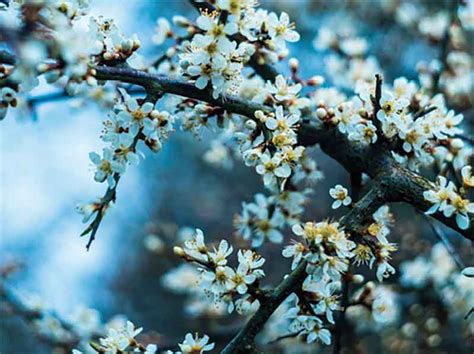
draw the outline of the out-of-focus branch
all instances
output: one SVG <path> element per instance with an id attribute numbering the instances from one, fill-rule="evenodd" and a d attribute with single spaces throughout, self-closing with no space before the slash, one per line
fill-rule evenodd
<path id="1" fill-rule="evenodd" d="M 333 353 L 336 354 L 340 353 L 342 346 L 342 341 L 344 333 L 346 329 L 346 317 L 345 317 L 350 295 L 350 279 L 347 275 L 342 278 L 341 305 L 341 310 L 338 317 L 336 321 L 334 340 Z M 351 191 L 351 195 L 353 202 L 357 202 L 359 200 L 362 187 L 362 173 L 350 173 Z"/>
<path id="2" fill-rule="evenodd" d="M 458 253 L 452 244 L 441 229 L 437 224 L 425 214 L 422 214 L 427 221 L 431 229 L 435 235 L 442 243 L 460 270 L 462 270 L 466 267 L 464 263 L 461 259 Z"/>
<path id="3" fill-rule="evenodd" d="M 13 65 L 16 63 L 16 59 L 15 56 L 6 50 L 0 50 L 0 64 L 4 64 Z"/>
<path id="4" fill-rule="evenodd" d="M 28 322 L 33 322 L 37 320 L 41 320 L 46 314 L 45 312 L 30 309 L 12 289 L 6 285 L 2 278 L 0 280 L 0 298 L 8 308 L 11 311 Z M 38 339 L 55 347 L 60 347 L 70 351 L 79 343 L 80 339 L 72 330 L 72 326 L 55 314 L 49 314 L 56 319 L 63 329 L 67 331 L 67 337 L 62 338 L 55 336 L 48 335 L 40 333 L 37 334 Z"/>
<path id="5" fill-rule="evenodd" d="M 442 72 L 448 68 L 447 58 L 449 53 L 449 48 L 451 37 L 450 35 L 451 25 L 456 21 L 458 8 L 460 1 L 458 0 L 450 0 L 449 16 L 449 20 L 443 37 L 440 42 L 440 51 L 438 60 L 439 60 L 440 67 L 434 71 L 433 76 L 433 85 L 432 89 L 434 94 L 439 93 L 440 91 L 440 80 Z"/>

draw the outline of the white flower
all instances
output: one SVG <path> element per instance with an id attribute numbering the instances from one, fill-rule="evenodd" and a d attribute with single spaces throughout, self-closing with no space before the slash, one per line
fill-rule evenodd
<path id="1" fill-rule="evenodd" d="M 331 345 L 331 335 L 330 331 L 322 327 L 322 321 L 315 317 L 311 316 L 308 320 L 304 322 L 304 332 L 308 334 L 306 339 L 307 343 L 311 343 L 318 340 L 327 345 Z"/>
<path id="2" fill-rule="evenodd" d="M 83 223 L 87 223 L 96 212 L 100 209 L 101 203 L 99 202 L 94 202 L 90 203 L 80 203 L 76 205 L 76 210 L 81 214 L 83 214 Z"/>
<path id="3" fill-rule="evenodd" d="M 208 251 L 204 241 L 204 236 L 202 230 L 196 228 L 193 238 L 184 242 L 184 252 L 190 256 L 199 260 L 207 261 L 207 255 Z"/>
<path id="4" fill-rule="evenodd" d="M 213 262 L 216 266 L 223 266 L 227 264 L 227 258 L 233 251 L 233 250 L 232 246 L 229 246 L 228 242 L 225 240 L 221 240 L 218 249 L 213 248 L 215 249 L 213 251 L 209 252 L 209 257 Z"/>
<path id="5" fill-rule="evenodd" d="M 374 124 L 370 121 L 366 121 L 365 124 L 361 123 L 355 125 L 354 130 L 348 134 L 348 138 L 351 140 L 367 144 L 374 144 L 377 140 L 377 136 L 376 131 L 377 129 Z"/>
<path id="6" fill-rule="evenodd" d="M 261 194 L 257 194 L 255 197 L 255 203 L 243 203 L 243 209 L 242 214 L 237 216 L 235 220 L 235 224 L 238 229 L 239 234 L 241 234 L 244 239 L 252 239 L 252 247 L 260 247 L 266 239 L 274 243 L 281 243 L 283 239 L 283 236 L 279 230 L 283 225 L 285 221 L 283 214 L 279 207 L 274 204 L 273 198 L 267 198 Z"/>
<path id="7" fill-rule="evenodd" d="M 269 82 L 266 84 L 267 91 L 275 96 L 276 100 L 280 101 L 291 100 L 295 99 L 302 87 L 301 84 L 297 84 L 289 85 L 286 80 L 282 75 L 278 75 L 275 80 L 275 83 L 273 84 Z"/>
<path id="8" fill-rule="evenodd" d="M 277 182 L 276 178 L 288 178 L 291 174 L 291 169 L 288 164 L 283 164 L 282 159 L 277 155 L 271 156 L 269 152 L 265 151 L 264 153 L 260 155 L 260 164 L 256 166 L 256 170 L 258 174 L 263 175 L 264 185 L 270 187 L 275 186 Z"/>
<path id="9" fill-rule="evenodd" d="M 293 258 L 291 269 L 294 270 L 297 266 L 303 257 L 304 254 L 307 250 L 306 246 L 302 243 L 298 242 L 291 245 L 285 247 L 282 252 L 282 255 L 287 258 Z"/>
<path id="10" fill-rule="evenodd" d="M 380 105 L 380 109 L 377 113 L 377 118 L 382 122 L 389 118 L 393 118 L 399 115 L 400 112 L 410 104 L 409 100 L 402 96 L 398 98 L 394 97 L 392 93 L 388 91 L 384 91 L 381 98 L 379 103 Z"/>
<path id="11" fill-rule="evenodd" d="M 408 81 L 405 77 L 400 77 L 396 79 L 395 78 L 393 85 L 393 93 L 396 99 L 401 98 L 406 98 L 409 102 L 418 89 L 416 84 L 412 81 Z M 405 103 L 407 102 L 402 102 Z"/>
<path id="12" fill-rule="evenodd" d="M 328 283 L 324 281 L 315 281 L 309 278 L 307 278 L 311 280 L 304 283 L 303 287 L 304 291 L 314 293 L 316 298 L 318 299 L 318 303 L 314 307 L 314 311 L 318 314 L 325 314 L 327 321 L 333 324 L 335 323 L 333 316 L 333 311 L 339 309 L 339 302 L 336 295 L 332 295 L 336 289 L 333 283 Z"/>
<path id="13" fill-rule="evenodd" d="M 437 185 L 435 190 L 428 190 L 423 193 L 424 199 L 428 201 L 433 204 L 425 213 L 428 214 L 433 214 L 439 210 L 444 212 L 444 215 L 447 217 L 451 216 L 454 210 L 447 208 L 449 200 L 455 198 L 455 185 L 449 180 L 449 184 L 446 178 L 442 176 L 438 176 L 437 181 Z"/>
<path id="14" fill-rule="evenodd" d="M 93 152 L 89 153 L 89 157 L 96 167 L 96 171 L 94 175 L 94 179 L 98 182 L 102 182 L 107 180 L 110 188 L 114 188 L 116 183 L 114 173 L 123 174 L 126 168 L 124 164 L 121 163 L 114 159 L 114 152 L 108 148 L 104 148 L 102 159 L 97 153 Z"/>
<path id="15" fill-rule="evenodd" d="M 376 273 L 377 279 L 381 282 L 382 282 L 384 278 L 388 278 L 391 275 L 395 274 L 395 268 L 388 263 L 387 261 L 383 261 L 383 262 L 378 263 L 378 265 Z M 371 261 L 370 267 L 371 265 L 372 267 L 372 260 L 374 260 L 374 257 Z"/>
<path id="16" fill-rule="evenodd" d="M 258 255 L 258 254 L 251 250 L 239 250 L 238 254 L 238 258 L 239 264 L 241 264 L 245 265 L 248 269 L 252 270 L 260 267 L 265 263 L 265 259 Z"/>
<path id="17" fill-rule="evenodd" d="M 343 40 L 342 40 L 339 45 L 341 50 L 346 54 L 351 57 L 358 56 L 362 56 L 366 53 L 368 46 L 367 42 L 365 39 L 361 38 L 348 38 Z"/>
<path id="18" fill-rule="evenodd" d="M 406 261 L 402 263 L 400 267 L 401 271 L 401 283 L 406 286 L 412 286 L 418 288 L 422 288 L 426 284 L 430 277 L 430 273 L 433 271 L 432 264 L 423 257 L 419 256 L 412 261 Z"/>
<path id="19" fill-rule="evenodd" d="M 135 336 L 142 332 L 142 328 L 135 329 L 134 323 L 127 321 L 125 326 L 117 329 L 113 328 L 109 329 L 107 337 L 103 338 L 100 338 L 100 344 L 108 350 L 114 353 L 118 351 L 122 351 L 126 349 L 134 339 Z"/>
<path id="20" fill-rule="evenodd" d="M 474 188 L 474 176 L 472 172 L 472 166 L 466 165 L 461 170 L 461 174 L 464 186 L 468 187 L 469 188 Z"/>
<path id="21" fill-rule="evenodd" d="M 156 21 L 157 23 L 157 27 L 156 25 L 155 33 L 152 38 L 154 43 L 158 45 L 160 45 L 164 43 L 164 42 L 170 35 L 171 28 L 169 23 L 167 19 L 162 17 L 161 17 Z"/>
<path id="22" fill-rule="evenodd" d="M 260 305 L 260 304 L 259 300 L 257 300 L 253 299 L 250 295 L 246 295 L 236 301 L 235 304 L 236 309 L 237 313 L 241 314 L 242 315 L 247 315 L 253 313 L 259 309 Z"/>
<path id="23" fill-rule="evenodd" d="M 352 201 L 352 200 L 348 195 L 348 190 L 340 185 L 339 184 L 335 186 L 336 187 L 330 189 L 329 192 L 330 196 L 335 200 L 332 205 L 332 208 L 335 209 L 339 208 L 341 205 L 348 206 Z"/>
<path id="24" fill-rule="evenodd" d="M 123 109 L 118 114 L 118 119 L 119 119 L 129 126 L 131 134 L 135 137 L 137 135 L 139 130 L 143 127 L 144 120 L 147 118 L 150 113 L 154 108 L 154 104 L 150 102 L 146 102 L 140 105 L 136 99 L 127 95 L 124 102 L 123 106 L 118 106 Z"/>
<path id="25" fill-rule="evenodd" d="M 384 324 L 388 324 L 392 323 L 397 319 L 398 315 L 398 306 L 396 302 L 396 297 L 394 292 L 385 287 L 380 286 L 375 289 L 375 298 L 372 304 L 372 314 L 374 319 L 377 323 Z"/>
<path id="26" fill-rule="evenodd" d="M 450 214 L 452 209 L 455 215 L 456 222 L 460 229 L 465 230 L 469 228 L 470 223 L 469 214 L 474 214 L 474 203 L 467 199 L 465 199 L 458 195 L 450 201 L 452 203 L 444 208 L 444 212 Z"/>
<path id="27" fill-rule="evenodd" d="M 278 46 L 283 47 L 285 46 L 285 41 L 292 42 L 296 42 L 300 39 L 300 35 L 294 30 L 294 24 L 290 24 L 290 20 L 288 14 L 284 12 L 282 12 L 279 19 L 275 13 L 271 13 L 268 17 L 268 31 L 271 38 L 275 41 Z"/>
<path id="28" fill-rule="evenodd" d="M 196 332 L 194 338 L 191 333 L 186 334 L 184 342 L 179 344 L 180 350 L 179 354 L 200 354 L 209 351 L 213 350 L 215 345 L 214 343 L 209 343 L 209 337 L 205 334 L 201 339 Z"/>
<path id="29" fill-rule="evenodd" d="M 268 129 L 278 131 L 285 132 L 289 130 L 299 121 L 299 117 L 291 114 L 286 116 L 284 115 L 282 106 L 278 106 L 276 110 L 276 116 L 274 117 L 270 116 L 265 120 L 265 124 Z"/>
<path id="30" fill-rule="evenodd" d="M 228 35 L 233 35 L 238 32 L 238 27 L 233 16 L 229 16 L 225 24 L 219 23 L 218 18 L 212 18 L 204 14 L 199 16 L 196 22 L 199 28 L 203 30 L 208 34 L 216 38 L 222 37 Z"/>
<path id="31" fill-rule="evenodd" d="M 211 292 L 218 297 L 222 294 L 236 287 L 234 280 L 236 276 L 236 272 L 231 268 L 227 266 L 219 266 L 214 270 L 204 271 L 203 278 L 203 282 L 201 282 L 201 286 L 205 289 L 209 289 L 208 283 L 212 284 L 210 288 Z"/>

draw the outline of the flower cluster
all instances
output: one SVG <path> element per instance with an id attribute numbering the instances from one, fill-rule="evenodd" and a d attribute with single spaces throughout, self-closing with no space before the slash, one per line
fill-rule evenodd
<path id="1" fill-rule="evenodd" d="M 461 106 L 465 105 L 472 95 L 472 75 L 473 63 L 468 44 L 470 33 L 473 27 L 472 12 L 472 0 L 459 4 L 456 17 L 457 21 L 453 21 L 447 8 L 432 8 L 422 3 L 401 3 L 391 9 L 392 15 L 400 25 L 425 38 L 429 43 L 439 45 L 446 40 L 446 58 L 435 59 L 428 63 L 420 62 L 417 67 L 421 85 L 431 91 L 439 91 L 444 92 L 451 103 Z"/>
<path id="2" fill-rule="evenodd" d="M 320 28 L 316 37 L 313 42 L 314 47 L 318 50 L 330 50 L 335 53 L 327 56 L 325 60 L 327 71 L 333 82 L 337 85 L 344 88 L 353 89 L 358 81 L 373 83 L 374 77 L 374 73 L 380 73 L 381 71 L 379 64 L 376 58 L 372 56 L 367 56 L 368 44 L 366 40 L 362 38 L 354 36 L 355 29 L 348 26 L 344 26 L 336 29 L 325 27 Z"/>
<path id="3" fill-rule="evenodd" d="M 392 155 L 399 163 L 407 165 L 410 169 L 417 170 L 420 166 L 429 166 L 436 162 L 440 165 L 447 163 L 453 165 L 455 169 L 460 169 L 467 164 L 468 159 L 472 154 L 472 148 L 455 136 L 463 132 L 458 125 L 462 122 L 463 116 L 447 109 L 442 94 L 430 98 L 414 83 L 402 77 L 395 80 L 392 87 L 384 87 L 379 102 L 374 101 L 375 86 L 359 81 L 356 87 L 357 96 L 347 101 L 341 102 L 335 107 L 328 107 L 323 101 L 319 106 L 317 113 L 317 118 L 328 124 L 337 124 L 338 130 L 347 135 L 349 139 L 364 144 L 375 144 L 381 136 L 392 143 Z"/>
<path id="4" fill-rule="evenodd" d="M 329 191 L 330 196 L 335 200 L 332 205 L 332 208 L 335 209 L 339 208 L 341 205 L 348 206 L 352 201 L 351 197 L 348 194 L 348 190 L 342 186 L 338 184 L 333 189 L 332 187 Z"/>
<path id="5" fill-rule="evenodd" d="M 341 275 L 347 271 L 349 260 L 355 255 L 352 251 L 356 246 L 354 242 L 348 239 L 346 235 L 337 222 L 332 223 L 325 221 L 317 223 L 311 222 L 307 222 L 303 224 L 295 224 L 292 228 L 294 234 L 302 238 L 303 242 L 296 242 L 290 246 L 286 246 L 283 252 L 283 257 L 293 258 L 292 269 L 295 269 L 299 262 L 304 258 L 307 262 L 307 272 L 317 281 L 324 279 L 328 279 L 332 281 L 336 281 L 340 280 Z"/>
<path id="6" fill-rule="evenodd" d="M 310 193 L 310 190 L 305 190 L 301 192 L 297 191 L 284 191 L 275 196 L 271 196 L 267 197 L 262 194 L 255 194 L 255 202 L 251 203 L 242 203 L 242 210 L 241 214 L 236 215 L 234 219 L 234 225 L 238 234 L 245 239 L 249 239 L 253 248 L 261 246 L 265 240 L 275 243 L 281 243 L 283 240 L 282 228 L 286 225 L 291 225 L 298 221 L 300 216 L 304 210 L 303 206 L 306 201 L 306 195 Z"/>
<path id="7" fill-rule="evenodd" d="M 255 166 L 257 173 L 262 175 L 264 184 L 268 189 L 274 191 L 283 189 L 283 185 L 289 180 L 290 176 L 295 175 L 296 181 L 318 177 L 313 175 L 316 168 L 309 163 L 305 164 L 306 157 L 304 147 L 297 145 L 296 129 L 299 127 L 300 117 L 299 103 L 294 108 L 293 112 L 286 113 L 281 105 L 277 105 L 274 112 L 255 111 L 256 121 L 246 121 L 246 131 L 240 132 L 236 135 L 240 142 L 242 155 L 247 166 Z M 301 89 L 293 90 L 287 86 L 283 88 L 276 86 L 273 91 L 275 99 L 296 101 L 296 93 Z"/>
<path id="8" fill-rule="evenodd" d="M 228 314 L 225 308 L 221 306 L 216 306 L 213 299 L 205 294 L 199 286 L 201 279 L 201 273 L 195 266 L 185 263 L 173 268 L 164 274 L 161 279 L 162 285 L 167 289 L 177 294 L 186 295 L 186 301 L 184 305 L 184 309 L 186 313 L 193 317 L 214 318 L 218 318 Z"/>
<path id="9" fill-rule="evenodd" d="M 1 22 L 6 24 L 6 31 L 27 27 L 31 29 L 30 35 L 21 35 L 15 47 L 16 62 L 12 69 L 7 69 L 2 65 L 1 70 L 2 74 L 8 81 L 10 87 L 21 93 L 27 93 L 39 84 L 38 76 L 43 76 L 48 83 L 54 83 L 67 91 L 69 95 L 74 95 L 90 97 L 100 102 L 108 99 L 109 95 L 105 95 L 95 77 L 95 71 L 92 65 L 108 64 L 131 63 L 137 58 L 136 51 L 140 46 L 140 42 L 135 35 L 129 38 L 125 37 L 111 19 L 89 17 L 88 31 L 78 30 L 77 21 L 86 16 L 88 11 L 89 1 L 73 0 L 69 1 L 44 1 L 34 2 L 12 1 L 0 9 L 0 16 L 3 20 L 3 11 L 9 21 Z M 5 115 L 4 106 L 16 107 L 16 99 L 3 97 L 0 101 L 0 115 Z"/>
<path id="10" fill-rule="evenodd" d="M 427 293 L 434 293 L 426 289 L 433 289 L 435 294 L 439 297 L 441 303 L 448 309 L 449 316 L 453 318 L 461 318 L 465 316 L 472 306 L 472 294 L 474 290 L 474 284 L 468 276 L 468 272 L 464 270 L 463 274 L 459 272 L 451 256 L 442 243 L 438 243 L 433 246 L 429 255 L 422 255 L 418 256 L 413 260 L 404 261 L 400 266 L 401 272 L 400 284 L 405 288 L 417 291 L 417 296 L 421 297 Z"/>
<path id="11" fill-rule="evenodd" d="M 375 286 L 371 281 L 362 288 L 357 291 L 353 296 L 352 303 L 355 305 L 348 307 L 347 312 L 348 318 L 356 325 L 359 331 L 366 330 L 380 329 L 386 327 L 396 324 L 399 319 L 399 315 L 401 309 L 399 296 L 392 288 L 384 285 Z"/>
<path id="12" fill-rule="evenodd" d="M 390 232 L 389 227 L 393 221 L 393 217 L 389 210 L 388 206 L 381 206 L 372 216 L 372 221 L 367 227 L 366 233 L 370 240 L 370 244 L 359 243 L 354 251 L 355 256 L 354 259 L 357 264 L 368 264 L 372 268 L 375 264 L 377 268 L 376 274 L 377 278 L 381 283 L 385 277 L 386 278 L 395 273 L 395 270 L 393 266 L 388 263 L 391 258 L 391 253 L 397 250 L 396 244 L 389 242 L 387 237 Z"/>
<path id="13" fill-rule="evenodd" d="M 433 204 L 426 212 L 426 214 L 433 214 L 437 212 L 442 212 L 447 217 L 455 216 L 457 225 L 462 229 L 468 229 L 470 222 L 469 214 L 474 214 L 474 203 L 468 199 L 463 197 L 464 187 L 460 194 L 453 182 L 449 181 L 444 176 L 438 176 L 437 183 L 435 189 L 426 191 L 422 194 L 426 200 Z M 464 185 L 467 188 L 472 187 L 471 166 L 465 166 L 462 170 Z"/>
<path id="14" fill-rule="evenodd" d="M 3 284 L 8 294 L 5 298 L 6 303 L 14 308 L 21 308 L 27 321 L 31 321 L 38 336 L 53 345 L 70 349 L 72 347 L 78 348 L 72 350 L 72 354 L 93 353 L 121 353 L 125 351 L 138 351 L 148 354 L 153 354 L 157 352 L 157 345 L 151 344 L 146 346 L 137 341 L 135 337 L 142 332 L 142 328 L 136 328 L 124 315 L 116 315 L 106 322 L 102 322 L 100 314 L 97 310 L 79 305 L 65 316 L 60 316 L 57 312 L 48 307 L 44 300 L 34 294 L 18 294 L 7 286 Z M 102 334 L 107 332 L 106 337 Z"/>
<path id="15" fill-rule="evenodd" d="M 136 145 L 140 139 L 155 153 L 160 150 L 163 142 L 173 130 L 174 118 L 167 111 L 158 111 L 158 103 L 152 103 L 140 98 L 132 98 L 124 89 L 119 89 L 120 97 L 104 124 L 102 135 L 102 140 L 110 145 L 103 149 L 102 156 L 92 151 L 89 155 L 95 170 L 94 179 L 98 182 L 107 181 L 110 189 L 114 189 L 118 180 L 125 172 L 128 165 L 136 165 L 139 161 Z M 95 213 L 106 207 L 107 201 L 98 201 L 87 204 L 80 204 L 77 208 L 84 216 L 84 222 L 88 221 Z"/>
<path id="16" fill-rule="evenodd" d="M 255 2 L 249 1 L 240 4 L 234 1 L 216 2 L 217 8 L 212 12 L 203 12 L 197 19 L 195 25 L 188 22 L 184 23 L 193 35 L 191 40 L 186 42 L 181 46 L 180 61 L 180 67 L 184 74 L 195 80 L 195 86 L 200 89 L 210 86 L 215 98 L 222 94 L 236 94 L 242 78 L 243 65 L 248 62 L 251 56 L 255 54 L 261 63 L 278 61 L 280 53 L 286 50 L 286 41 L 293 42 L 299 40 L 299 35 L 295 32 L 287 14 L 283 12 L 279 18 L 274 14 L 260 9 L 254 10 Z M 161 21 L 161 27 L 158 38 L 159 42 L 169 36 L 170 30 L 168 25 Z"/>
<path id="17" fill-rule="evenodd" d="M 184 248 L 179 247 L 175 247 L 174 252 L 188 262 L 195 262 L 203 267 L 199 269 L 201 273 L 200 285 L 209 296 L 217 303 L 226 303 L 229 314 L 234 311 L 234 307 L 239 314 L 246 314 L 254 311 L 258 308 L 260 303 L 258 299 L 260 295 L 261 291 L 258 285 L 260 279 L 264 277 L 264 272 L 260 268 L 266 260 L 251 250 L 238 250 L 238 264 L 237 268 L 233 268 L 227 265 L 227 258 L 232 254 L 233 249 L 226 240 L 221 240 L 217 248 L 209 249 L 204 240 L 204 236 L 201 230 L 196 229 L 196 233 L 192 239 L 185 242 Z"/>
<path id="18" fill-rule="evenodd" d="M 319 223 L 309 222 L 302 224 L 295 224 L 292 228 L 294 234 L 302 238 L 302 242 L 295 242 L 283 250 L 283 257 L 293 258 L 291 269 L 295 269 L 302 260 L 307 261 L 306 270 L 308 275 L 302 287 L 302 293 L 298 294 L 297 300 L 294 306 L 289 309 L 287 316 L 291 321 L 289 328 L 291 332 L 305 337 L 308 343 L 318 340 L 328 345 L 331 341 L 330 331 L 323 327 L 324 321 L 334 324 L 333 311 L 340 309 L 338 297 L 335 293 L 340 287 L 340 281 L 343 274 L 347 272 L 350 259 L 354 256 L 353 250 L 356 246 L 354 242 L 348 239 L 346 234 L 340 227 L 338 223 L 331 223 L 324 221 Z"/>
<path id="19" fill-rule="evenodd" d="M 143 345 L 136 341 L 135 337 L 142 332 L 143 328 L 135 328 L 133 322 L 127 321 L 125 326 L 118 328 L 111 328 L 109 329 L 106 337 L 99 339 L 99 343 L 92 343 L 91 345 L 94 350 L 99 353 L 105 352 L 108 353 L 120 353 L 126 350 L 135 351 L 135 348 L 141 352 L 145 352 L 147 354 L 154 354 L 157 350 L 157 346 L 153 344 L 149 344 L 146 348 Z M 80 350 L 75 350 L 74 354 L 81 354 Z"/>

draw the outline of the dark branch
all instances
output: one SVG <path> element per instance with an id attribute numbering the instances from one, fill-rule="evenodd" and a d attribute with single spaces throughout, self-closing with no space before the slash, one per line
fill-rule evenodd
<path id="1" fill-rule="evenodd" d="M 302 261 L 271 293 L 266 301 L 262 301 L 260 308 L 255 313 L 232 341 L 220 352 L 224 354 L 253 353 L 257 352 L 254 341 L 255 336 L 263 327 L 273 313 L 288 296 L 299 289 L 307 276 L 306 271 L 306 261 Z M 383 181 L 377 179 L 372 188 L 354 207 L 350 212 L 340 219 L 340 224 L 349 232 L 358 232 L 364 223 L 379 207 L 383 205 L 388 191 Z"/>
<path id="2" fill-rule="evenodd" d="M 431 208 L 431 203 L 425 200 L 423 196 L 424 191 L 435 188 L 434 184 L 425 178 L 399 165 L 391 156 L 389 151 L 379 146 L 359 144 L 352 142 L 334 126 L 330 125 L 315 126 L 304 120 L 298 134 L 299 143 L 303 145 L 312 145 L 319 144 L 322 150 L 337 161 L 350 173 L 366 173 L 372 178 L 383 174 L 391 190 L 389 202 L 407 202 L 423 212 Z M 187 81 L 152 74 L 132 69 L 99 66 L 95 68 L 97 78 L 101 80 L 115 80 L 143 86 L 148 92 L 160 91 L 200 100 L 225 109 L 230 112 L 255 119 L 254 114 L 257 109 L 266 112 L 272 111 L 271 107 L 243 100 L 237 97 L 227 97 L 219 96 L 215 99 L 209 90 L 200 90 Z M 469 239 L 474 241 L 474 216 L 470 218 L 470 227 L 466 230 L 460 229 L 454 218 L 448 218 L 438 211 L 432 216 Z"/>

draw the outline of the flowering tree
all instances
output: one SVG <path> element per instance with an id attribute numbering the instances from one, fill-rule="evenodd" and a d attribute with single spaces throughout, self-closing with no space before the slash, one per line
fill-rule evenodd
<path id="1" fill-rule="evenodd" d="M 381 283 L 396 272 L 390 260 L 398 245 L 390 241 L 389 230 L 394 221 L 388 204 L 406 202 L 425 215 L 440 241 L 429 256 L 420 256 L 402 265 L 401 285 L 421 289 L 429 283 L 441 294 L 450 288 L 452 302 L 443 305 L 468 319 L 472 302 L 472 267 L 466 267 L 437 224 L 441 223 L 474 242 L 472 151 L 472 139 L 463 129 L 463 115 L 450 108 L 469 106 L 473 87 L 461 81 L 472 74 L 472 64 L 468 52 L 469 32 L 473 27 L 472 9 L 453 0 L 452 7 L 434 17 L 408 2 L 386 11 L 394 12 L 399 25 L 439 44 L 441 56 L 431 64 L 420 64 L 418 82 L 401 77 L 385 83 L 377 59 L 367 55 L 367 42 L 353 33 L 341 33 L 322 27 L 314 42 L 316 49 L 333 51 L 327 64 L 334 87 L 324 87 L 324 78 L 317 75 L 307 79 L 299 75 L 299 60 L 288 59 L 289 75 L 276 71 L 289 55 L 288 42 L 296 42 L 301 38 L 287 14 L 267 11 L 252 0 L 189 1 L 197 9 L 195 18 L 158 19 L 153 42 L 167 47 L 161 57 L 144 59 L 140 55 L 140 39 L 124 35 L 112 19 L 88 16 L 88 0 L 32 1 L 0 1 L 0 116 L 3 120 L 11 110 L 24 109 L 41 100 L 72 97 L 95 101 L 107 111 L 101 136 L 105 146 L 101 152 L 90 152 L 95 181 L 107 184 L 104 196 L 77 207 L 83 215 L 88 250 L 100 232 L 100 225 L 109 207 L 116 202 L 121 176 L 141 159 L 140 149 L 148 148 L 157 154 L 178 126 L 198 137 L 204 129 L 218 128 L 212 151 L 206 156 L 217 164 L 234 156 L 261 176 L 266 193 L 257 194 L 253 202 L 244 202 L 234 221 L 236 232 L 247 244 L 236 252 L 235 263 L 229 260 L 235 248 L 225 239 L 211 246 L 199 228 L 181 245 L 174 246 L 174 253 L 186 263 L 167 274 L 169 287 L 199 299 L 203 313 L 216 304 L 225 311 L 250 317 L 223 349 L 222 353 L 259 353 L 256 337 L 266 325 L 277 324 L 284 329 L 269 345 L 277 345 L 291 338 L 334 346 L 334 352 L 339 354 L 348 319 L 368 318 L 377 329 L 397 318 L 396 292 Z M 134 339 L 141 331 L 128 321 L 100 332 L 79 314 L 74 324 L 17 299 L 5 284 L 1 287 L 1 295 L 22 316 L 41 325 L 40 337 L 74 352 L 120 353 L 126 350 L 151 353 L 166 350 Z M 348 210 L 340 219 L 308 220 L 303 214 L 314 183 L 324 177 L 308 151 L 315 145 L 348 170 L 351 186 L 336 185 L 329 190 L 333 209 L 342 208 Z M 282 256 L 291 259 L 291 268 L 278 284 L 265 284 L 265 260 L 259 252 L 268 243 L 283 244 Z M 199 353 L 215 349 L 208 336 L 187 334 L 178 351 L 185 353 Z M 42 80 L 59 88 L 58 94 L 38 97 L 27 94 Z M 366 282 L 360 272 L 362 265 L 374 270 L 378 283 Z M 423 176 L 429 169 L 438 175 L 433 181 Z M 445 264 L 443 276 L 429 273 Z M 200 285 L 190 288 L 182 279 L 192 279 Z M 78 23 L 88 23 L 86 31 L 79 29 Z"/>

